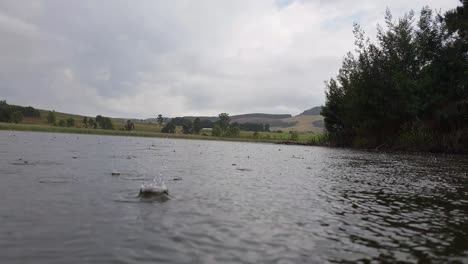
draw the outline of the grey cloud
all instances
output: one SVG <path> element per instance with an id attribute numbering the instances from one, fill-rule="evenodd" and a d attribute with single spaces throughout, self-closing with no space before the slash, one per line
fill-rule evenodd
<path id="1" fill-rule="evenodd" d="M 357 19 L 371 33 L 388 5 L 397 15 L 412 8 L 417 9 L 426 4 L 436 8 L 452 8 L 459 3 L 455 0 L 380 1 L 364 0 L 358 5 L 351 1 L 337 0 L 333 1 L 311 0 L 220 1 L 216 0 L 197 1 L 103 0 L 45 0 L 27 1 L 5 0 L 0 2 L 0 33 L 2 37 L 0 44 L 0 95 L 12 103 L 25 104 L 49 109 L 93 115 L 100 114 L 129 117 L 151 117 L 159 113 L 172 116 L 186 114 L 202 114 L 262 112 L 297 114 L 303 110 L 324 103 L 323 81 L 336 74 L 345 52 L 353 49 L 352 22 Z"/>

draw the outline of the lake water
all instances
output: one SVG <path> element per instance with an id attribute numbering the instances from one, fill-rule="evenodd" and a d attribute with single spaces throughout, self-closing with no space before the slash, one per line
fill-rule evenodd
<path id="1" fill-rule="evenodd" d="M 468 158 L 463 156 L 422 155 L 372 152 L 327 148 L 247 143 L 126 137 L 0 131 L 0 263 L 313 263 L 366 261 L 441 262 L 468 263 Z M 155 177 L 163 177 L 169 190 L 169 198 L 139 199 L 139 186 Z M 121 176 L 111 176 L 113 170 L 121 171 Z"/>

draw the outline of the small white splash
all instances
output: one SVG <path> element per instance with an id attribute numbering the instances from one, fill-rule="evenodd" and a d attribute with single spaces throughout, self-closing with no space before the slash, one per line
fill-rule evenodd
<path id="1" fill-rule="evenodd" d="M 144 183 L 141 185 L 139 195 L 142 196 L 149 196 L 164 195 L 168 195 L 168 189 L 164 182 L 160 179 L 154 179 L 153 181 Z"/>

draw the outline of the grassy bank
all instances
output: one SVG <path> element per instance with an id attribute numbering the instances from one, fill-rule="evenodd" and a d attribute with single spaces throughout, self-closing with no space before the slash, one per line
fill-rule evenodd
<path id="1" fill-rule="evenodd" d="M 232 141 L 255 142 L 264 142 L 277 143 L 289 139 L 290 135 L 286 133 L 261 132 L 257 137 L 252 136 L 254 132 L 242 131 L 240 136 L 234 138 L 218 137 L 214 137 L 210 135 L 176 134 L 162 133 L 158 132 L 140 131 L 107 130 L 101 129 L 96 129 L 73 127 L 61 127 L 48 125 L 30 124 L 24 124 L 2 123 L 0 121 L 0 130 L 32 131 L 41 132 L 66 133 L 83 134 L 109 135 L 124 136 L 146 137 L 169 138 L 196 139 L 203 140 L 215 140 Z M 299 134 L 299 138 L 305 140 L 314 136 L 316 134 L 308 133 L 303 134 Z"/>

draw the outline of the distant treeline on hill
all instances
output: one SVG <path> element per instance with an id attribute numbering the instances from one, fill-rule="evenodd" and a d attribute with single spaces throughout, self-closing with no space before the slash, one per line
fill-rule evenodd
<path id="1" fill-rule="evenodd" d="M 21 121 L 23 117 L 40 117 L 40 111 L 30 106 L 26 107 L 11 105 L 7 104 L 6 100 L 0 100 L 0 122 L 13 122 L 17 123 Z"/>
<path id="2" fill-rule="evenodd" d="M 260 132 L 269 131 L 270 129 L 270 124 L 256 123 L 241 123 L 239 124 L 235 122 L 232 123 L 235 123 L 238 127 L 239 125 L 240 130 L 249 131 L 254 131 Z M 195 118 L 192 121 L 192 118 L 181 117 L 171 118 L 171 123 L 175 125 L 176 126 L 182 126 L 180 127 L 186 126 L 191 124 Z M 219 121 L 219 117 L 218 120 L 213 122 L 213 121 L 205 119 L 205 120 L 199 118 L 199 123 L 201 128 L 213 128 Z"/>
<path id="3" fill-rule="evenodd" d="M 348 53 L 336 78 L 331 79 L 326 85 L 326 103 L 322 111 L 326 128 L 332 143 L 341 146 L 354 146 L 370 148 L 390 147 L 397 149 L 407 149 L 427 151 L 468 153 L 468 0 L 462 0 L 462 5 L 442 15 L 435 14 L 427 7 L 423 8 L 416 19 L 412 11 L 403 17 L 395 20 L 388 10 L 385 19 L 385 27 L 379 27 L 375 43 L 370 41 L 359 26 L 355 25 L 356 53 Z"/>

